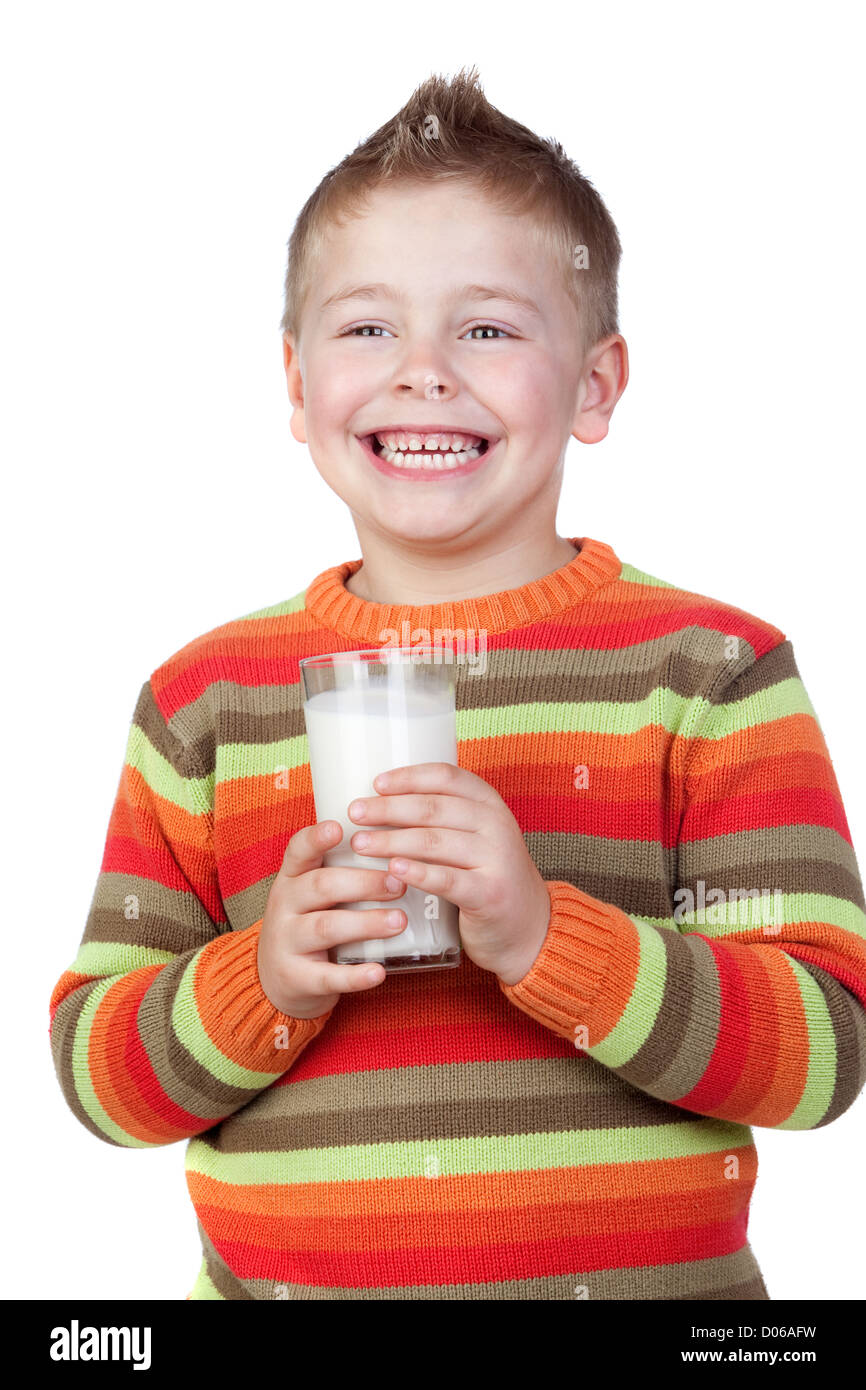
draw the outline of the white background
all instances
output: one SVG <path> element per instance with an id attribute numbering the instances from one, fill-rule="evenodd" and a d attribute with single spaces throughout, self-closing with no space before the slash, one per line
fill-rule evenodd
<path id="1" fill-rule="evenodd" d="M 3 1020 L 4 1295 L 184 1299 L 200 1265 L 195 1219 L 183 1178 L 184 1145 L 133 1152 L 98 1142 L 68 1112 L 52 1070 L 47 1029 L 50 988 L 75 956 L 92 895 L 135 699 L 153 668 L 210 627 L 299 592 L 325 567 L 360 554 L 349 514 L 290 435 L 279 331 L 286 242 L 298 210 L 327 169 L 398 109 L 424 77 L 476 62 L 489 100 L 541 134 L 558 137 L 607 202 L 624 242 L 620 321 L 630 349 L 631 380 L 603 444 L 570 444 L 558 533 L 599 538 L 650 574 L 744 608 L 787 632 L 831 750 L 856 848 L 866 853 L 862 697 L 863 260 L 861 54 L 854 4 L 596 4 L 315 6 L 195 3 L 80 3 L 7 9 L 2 33 L 3 345 L 7 674 L 3 689 L 7 944 Z M 772 1298 L 864 1298 L 866 1097 L 843 1117 L 818 1132 L 755 1131 L 760 1167 L 749 1234 Z"/>

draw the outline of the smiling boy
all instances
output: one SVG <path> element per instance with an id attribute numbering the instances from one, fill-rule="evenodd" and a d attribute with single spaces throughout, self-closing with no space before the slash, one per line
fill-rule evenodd
<path id="1" fill-rule="evenodd" d="M 597 539 L 557 535 L 556 514 L 567 444 L 602 440 L 629 373 L 617 319 L 618 233 L 599 196 L 564 153 L 491 107 L 472 73 L 426 81 L 400 112 L 328 174 L 303 209 L 290 241 L 283 334 L 292 431 L 353 517 L 363 558 L 325 568 L 300 594 L 200 636 L 157 668 L 139 694 L 100 874 L 78 957 L 52 993 L 52 1049 L 63 1092 L 81 1123 L 106 1142 L 135 1148 L 188 1139 L 186 1172 L 203 1248 L 191 1299 L 768 1299 L 746 1231 L 757 1162 L 750 1126 L 813 1130 L 846 1111 L 866 1080 L 864 895 L 832 763 L 785 634 L 759 617 L 639 571 Z M 297 667 L 302 656 L 375 647 L 407 620 L 413 629 L 484 633 L 486 666 L 457 680 L 459 768 L 437 763 L 388 770 L 352 810 L 355 850 L 388 861 L 388 870 L 323 866 L 341 827 L 316 823 Z M 459 969 L 387 976 L 383 966 L 333 964 L 327 950 L 341 942 L 400 934 L 406 883 L 456 903 L 464 955 Z M 385 905 L 362 913 L 338 907 L 368 897 Z"/>
<path id="2" fill-rule="evenodd" d="M 580 288 L 568 236 L 542 238 L 523 215 L 508 213 L 452 175 L 448 180 L 406 181 L 367 194 L 364 216 L 324 226 L 306 272 L 315 288 L 289 280 L 290 305 L 284 351 L 295 439 L 307 443 L 321 475 L 351 510 L 363 554 L 363 567 L 346 584 L 349 593 L 394 604 L 433 604 L 511 589 L 550 573 L 575 558 L 574 546 L 556 534 L 555 520 L 569 436 L 591 444 L 603 438 L 628 376 L 626 341 L 602 322 L 586 331 L 575 300 Z M 616 233 L 611 224 L 606 259 L 618 258 Z M 612 303 L 596 318 L 615 322 L 615 280 Z"/>

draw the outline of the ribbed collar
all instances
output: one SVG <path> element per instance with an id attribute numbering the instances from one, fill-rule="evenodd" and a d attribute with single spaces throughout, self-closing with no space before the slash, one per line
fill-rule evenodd
<path id="1" fill-rule="evenodd" d="M 549 574 L 519 587 L 472 598 L 422 605 L 399 605 L 370 602 L 353 594 L 345 588 L 346 580 L 362 566 L 362 559 L 348 561 L 325 570 L 312 581 L 306 592 L 305 607 L 319 624 L 352 639 L 378 646 L 386 629 L 400 630 L 406 620 L 414 628 L 433 629 L 483 630 L 492 635 L 548 618 L 577 604 L 619 576 L 622 565 L 610 545 L 590 538 L 568 538 L 579 551 L 572 561 Z"/>

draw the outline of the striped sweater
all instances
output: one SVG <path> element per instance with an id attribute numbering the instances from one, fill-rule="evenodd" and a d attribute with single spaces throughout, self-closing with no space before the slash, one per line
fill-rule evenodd
<path id="1" fill-rule="evenodd" d="M 298 596 L 226 624 L 191 642 L 152 673 L 139 695 L 81 948 L 51 994 L 51 1051 L 64 1098 L 83 1125 L 107 1144 L 139 1148 L 188 1140 L 185 1171 L 203 1248 L 200 1270 L 186 1285 L 189 1299 L 768 1299 L 746 1229 L 757 1164 L 751 1126 L 808 1131 L 830 1122 L 853 1104 L 866 1070 L 866 905 L 840 794 L 824 738 L 783 632 L 742 610 L 671 585 L 620 561 L 608 544 L 580 537 L 571 563 L 518 589 L 429 607 L 369 603 L 344 588 L 360 559 L 325 570 Z M 316 820 L 299 683 L 301 656 L 376 646 L 408 618 L 413 628 L 484 633 L 486 670 L 457 667 L 458 761 L 493 785 L 511 809 L 550 894 L 548 935 L 530 971 L 511 987 L 464 956 L 459 969 L 394 975 L 312 1020 L 294 1020 L 272 1006 L 257 977 L 257 944 L 267 896 L 291 834 Z"/>

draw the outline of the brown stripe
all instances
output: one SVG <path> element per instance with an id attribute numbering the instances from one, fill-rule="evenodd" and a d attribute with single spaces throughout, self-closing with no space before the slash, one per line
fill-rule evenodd
<path id="1" fill-rule="evenodd" d="M 721 1300 L 731 1298 L 750 1300 L 769 1299 L 759 1267 L 748 1243 L 734 1254 L 709 1259 L 656 1266 L 607 1270 L 574 1271 L 567 1274 L 537 1278 L 461 1284 L 388 1286 L 384 1288 L 313 1285 L 255 1280 L 243 1282 L 251 1298 L 270 1301 L 277 1298 L 304 1301 L 521 1301 L 575 1301 L 580 1290 L 588 1301 L 640 1301 Z"/>
<path id="2" fill-rule="evenodd" d="M 171 1022 L 172 1004 L 182 976 L 189 963 L 186 958 L 180 958 L 165 965 L 141 1002 L 138 1018 L 139 1035 L 160 1086 L 174 1104 L 205 1120 L 212 1119 L 215 1125 L 226 1115 L 244 1106 L 260 1094 L 260 1088 L 247 1088 L 222 1082 L 196 1060 L 179 1040 Z"/>
<path id="3" fill-rule="evenodd" d="M 810 825 L 786 825 L 735 832 L 716 837 L 711 844 L 713 862 L 720 867 L 736 868 L 741 880 L 749 881 L 740 866 L 782 861 L 826 863 L 843 870 L 847 876 L 860 880 L 853 848 L 832 828 Z M 680 842 L 677 850 L 669 851 L 672 856 L 678 853 L 681 869 L 685 868 L 690 856 L 699 857 L 706 853 L 707 841 Z M 700 876 L 700 863 L 696 872 Z"/>
<path id="4" fill-rule="evenodd" d="M 684 1096 L 690 1093 L 705 1073 L 717 1041 L 721 1010 L 721 1001 L 716 967 L 710 946 L 699 936 L 687 936 L 665 931 L 660 938 L 666 953 L 665 985 L 657 1019 L 644 1043 L 632 1059 L 616 1072 L 628 1082 L 650 1092 L 656 1089 L 668 1095 Z M 682 1116 L 695 1113 L 683 1109 Z"/>
<path id="5" fill-rule="evenodd" d="M 152 745 L 175 769 L 181 776 L 198 779 L 207 775 L 206 769 L 214 767 L 213 749 L 209 760 L 201 761 L 198 752 L 187 747 L 176 734 L 170 730 L 157 704 L 149 681 L 142 686 L 135 708 L 132 722 L 143 731 Z"/>
<path id="6" fill-rule="evenodd" d="M 367 1100 L 345 1109 L 309 1114 L 293 1108 L 266 1121 L 251 1113 L 225 1120 L 220 1128 L 220 1153 L 267 1151 L 287 1152 L 345 1146 L 350 1134 L 352 1146 L 458 1139 L 468 1134 L 478 1137 L 563 1133 L 613 1129 L 634 1130 L 650 1126 L 658 1131 L 683 1123 L 683 1112 L 651 1097 L 633 1093 L 629 1087 L 587 1097 L 566 1092 L 554 1096 L 437 1101 L 422 1100 L 424 1068 L 412 1067 L 412 1080 L 405 1101 L 378 1108 Z M 367 1072 L 353 1074 L 357 1087 L 367 1086 Z"/>
<path id="7" fill-rule="evenodd" d="M 458 664 L 455 697 L 457 710 L 493 709 L 503 705 L 539 703 L 552 704 L 640 701 L 659 688 L 669 689 L 675 694 L 689 699 L 709 690 L 718 672 L 719 657 L 693 656 L 670 650 L 670 635 L 621 651 L 576 650 L 568 647 L 532 653 L 518 647 L 483 652 L 484 670 Z M 217 735 L 220 743 L 267 744 L 305 735 L 300 682 L 247 687 L 231 680 L 221 682 Z M 211 687 L 171 719 L 172 728 L 178 727 L 182 714 L 185 733 L 199 766 L 211 769 L 214 712 Z M 752 687 L 761 688 L 773 683 L 773 678 L 751 675 Z M 695 634 L 705 645 L 706 629 L 695 629 Z M 738 664 L 751 648 L 741 645 Z M 531 670 L 524 669 L 531 655 Z"/>
<path id="8" fill-rule="evenodd" d="M 529 853 L 542 878 L 549 881 L 562 879 L 562 865 L 571 861 L 580 863 L 580 871 L 570 881 L 594 898 L 613 904 L 628 913 L 643 917 L 673 918 L 673 904 L 667 878 L 672 860 L 656 843 L 635 843 L 635 859 L 623 860 L 622 843 L 578 834 L 564 835 L 557 833 L 532 832 L 524 835 Z M 630 874 L 628 868 L 640 869 L 640 859 L 656 862 L 656 873 L 642 876 L 637 872 Z M 568 841 L 568 849 L 564 850 L 563 841 Z"/>
<path id="9" fill-rule="evenodd" d="M 734 1284 L 714 1290 L 696 1292 L 677 1296 L 677 1301 L 694 1300 L 762 1301 L 771 1299 L 762 1277 L 758 1275 L 753 1279 L 743 1283 Z"/>
<path id="10" fill-rule="evenodd" d="M 631 1089 L 612 1072 L 592 1058 L 575 1050 L 573 1056 L 533 1057 L 520 1060 L 499 1059 L 487 1062 L 466 1062 L 458 1065 L 463 1099 L 479 1103 L 495 1093 L 500 1100 L 521 1101 L 530 1086 L 534 1095 L 550 1098 L 561 1096 L 566 1090 L 581 1096 L 589 1108 L 595 1100 L 605 1104 L 604 1097 Z M 281 1082 L 264 1090 L 247 1114 L 254 1110 L 257 1119 L 269 1122 L 290 1113 L 311 1117 L 321 1115 L 326 1123 L 334 1113 L 358 1108 L 358 1073 L 339 1071 L 298 1081 Z M 375 1067 L 363 1073 L 364 1102 L 379 1110 L 411 1103 L 437 1103 L 445 1109 L 454 1097 L 454 1064 L 440 1063 L 420 1067 L 384 1069 Z M 328 1028 L 337 1029 L 341 1021 L 335 1016 Z"/>
<path id="11" fill-rule="evenodd" d="M 219 1293 L 227 1300 L 236 1301 L 251 1301 L 262 1295 L 255 1295 L 248 1291 L 247 1286 L 232 1273 L 218 1254 L 203 1227 L 201 1221 L 197 1219 L 197 1224 L 208 1275 Z"/>
<path id="12" fill-rule="evenodd" d="M 123 943 L 179 954 L 188 950 L 198 949 L 229 929 L 226 925 L 217 933 L 195 894 L 182 895 L 164 888 L 153 881 L 132 875 L 102 874 L 99 879 L 95 900 L 101 905 L 91 907 L 84 930 L 82 942 Z M 130 920 L 124 916 L 124 899 L 132 893 L 139 899 L 139 918 Z"/>
<path id="13" fill-rule="evenodd" d="M 716 864 L 713 843 L 704 840 L 695 848 L 701 862 L 693 872 L 689 868 L 690 854 L 684 853 L 688 846 L 680 845 L 680 886 L 695 891 L 698 878 L 704 879 L 706 895 L 713 889 L 764 890 L 771 893 L 777 889 L 785 893 L 802 895 L 804 882 L 808 882 L 808 894 L 823 894 L 848 901 L 866 911 L 866 900 L 859 877 L 834 863 L 810 856 L 796 859 L 766 859 L 745 854 L 739 862 L 720 865 Z M 748 911 L 757 911 L 743 906 L 744 925 L 749 925 Z M 733 912 L 733 905 L 728 903 L 728 911 Z"/>
<path id="14" fill-rule="evenodd" d="M 495 709 L 504 705 L 606 703 L 643 700 L 657 688 L 668 688 L 681 697 L 693 698 L 707 688 L 707 666 L 679 657 L 670 657 L 647 670 L 617 670 L 602 675 L 594 668 L 582 675 L 576 667 L 578 654 L 568 650 L 569 668 L 557 674 L 519 671 L 521 652 L 506 652 L 504 664 L 501 653 L 487 653 L 487 671 L 474 675 L 459 674 L 454 697 L 457 711 Z M 303 736 L 306 731 L 299 685 L 274 687 L 255 687 L 244 693 L 244 701 L 237 700 L 237 688 L 225 687 L 219 715 L 219 743 L 264 745 Z M 205 765 L 206 750 L 204 736 L 193 745 L 200 761 Z M 500 676 L 494 668 L 505 667 Z"/>
<path id="15" fill-rule="evenodd" d="M 786 640 L 763 655 L 760 660 L 751 664 L 730 682 L 717 685 L 708 695 L 709 703 L 720 705 L 741 700 L 792 677 L 800 678 L 791 642 Z"/>
<path id="16" fill-rule="evenodd" d="M 797 964 L 803 967 L 814 979 L 824 995 L 835 1037 L 836 1051 L 836 1076 L 833 1096 L 827 1112 L 814 1128 L 819 1128 L 831 1122 L 849 1108 L 866 1082 L 866 1015 L 861 1004 L 853 998 L 839 981 L 825 970 L 811 963 L 797 960 Z"/>
<path id="17" fill-rule="evenodd" d="M 59 1006 L 55 1013 L 51 1029 L 50 1042 L 55 1071 L 64 1097 L 72 1113 L 89 1132 L 104 1142 L 116 1147 L 125 1147 L 99 1128 L 82 1106 L 76 1089 L 72 1060 L 76 1031 L 80 1016 L 90 995 L 97 986 L 98 981 L 91 981 L 78 987 Z"/>

